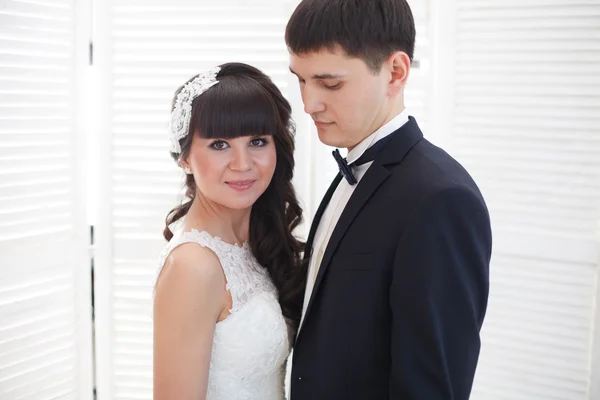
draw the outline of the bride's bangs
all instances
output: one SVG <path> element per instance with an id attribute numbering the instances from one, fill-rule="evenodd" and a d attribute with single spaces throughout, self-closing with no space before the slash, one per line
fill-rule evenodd
<path id="1" fill-rule="evenodd" d="M 280 126 L 278 111 L 276 105 L 267 91 L 251 79 L 246 78 L 224 77 L 214 86 L 193 101 L 197 102 L 191 124 L 192 131 L 197 133 L 203 138 L 214 138 L 231 139 L 246 136 L 275 135 Z"/>

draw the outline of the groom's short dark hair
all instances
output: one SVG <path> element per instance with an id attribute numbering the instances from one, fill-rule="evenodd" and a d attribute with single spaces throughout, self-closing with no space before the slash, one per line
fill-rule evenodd
<path id="1" fill-rule="evenodd" d="M 411 10 L 406 0 L 302 0 L 287 23 L 285 35 L 286 44 L 292 53 L 299 54 L 326 49 L 332 50 L 338 45 L 350 56 L 360 58 L 374 71 L 379 71 L 384 61 L 394 52 L 403 50 L 413 61 L 415 42 L 415 25 Z"/>

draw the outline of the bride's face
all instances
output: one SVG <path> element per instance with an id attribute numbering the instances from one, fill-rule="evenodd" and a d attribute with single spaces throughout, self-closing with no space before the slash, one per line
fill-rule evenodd
<path id="1" fill-rule="evenodd" d="M 233 139 L 205 139 L 194 134 L 187 162 L 193 174 L 198 191 L 206 198 L 215 203 L 231 209 L 245 209 L 251 207 L 267 188 L 271 181 L 276 167 L 276 149 L 272 136 L 244 136 Z"/>

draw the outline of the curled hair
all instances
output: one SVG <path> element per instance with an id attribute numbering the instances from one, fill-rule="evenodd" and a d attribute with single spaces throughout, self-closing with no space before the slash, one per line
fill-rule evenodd
<path id="1" fill-rule="evenodd" d="M 259 264 L 266 268 L 279 293 L 279 301 L 284 315 L 296 328 L 299 323 L 303 301 L 306 266 L 302 258 L 305 244 L 296 238 L 291 232 L 302 222 L 302 211 L 292 184 L 294 164 L 294 138 L 295 130 L 291 117 L 291 107 L 274 83 L 260 70 L 242 63 L 228 63 L 222 65 L 217 77 L 218 83 L 193 100 L 190 124 L 188 135 L 180 140 L 181 154 L 170 154 L 177 161 L 186 158 L 189 153 L 193 137 L 231 139 L 244 136 L 272 135 L 277 155 L 277 160 L 274 175 L 268 187 L 252 206 L 250 221 L 249 243 L 253 253 Z M 185 216 L 190 208 L 197 190 L 193 175 L 186 175 L 186 193 L 187 201 L 169 212 L 163 234 L 168 241 L 174 236 L 169 226 Z M 176 98 L 183 85 L 174 93 Z"/>

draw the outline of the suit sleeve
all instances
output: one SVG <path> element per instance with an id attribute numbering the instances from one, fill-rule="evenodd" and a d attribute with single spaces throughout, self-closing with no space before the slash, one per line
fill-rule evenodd
<path id="1" fill-rule="evenodd" d="M 401 235 L 395 255 L 389 301 L 392 315 L 391 330 L 391 354 L 390 399 L 415 400 L 467 400 L 470 394 L 480 350 L 480 330 L 486 310 L 489 287 L 489 264 L 491 252 L 491 231 L 488 211 L 481 197 L 469 189 L 455 186 L 433 194 L 418 206 Z"/>

